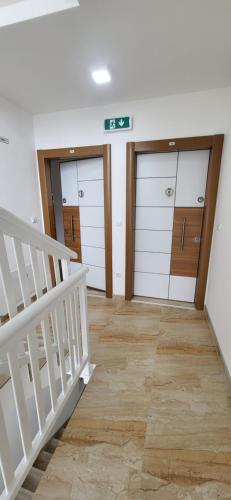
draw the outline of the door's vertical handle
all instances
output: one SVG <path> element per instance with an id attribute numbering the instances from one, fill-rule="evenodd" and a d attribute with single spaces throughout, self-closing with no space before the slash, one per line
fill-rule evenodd
<path id="1" fill-rule="evenodd" d="M 72 214 L 70 218 L 71 234 L 71 238 L 73 242 L 75 238 L 74 229 L 74 218 Z"/>
<path id="2" fill-rule="evenodd" d="M 183 251 L 184 247 L 185 234 L 186 224 L 186 218 L 184 218 L 183 221 L 182 225 L 181 240 L 181 251 Z"/>

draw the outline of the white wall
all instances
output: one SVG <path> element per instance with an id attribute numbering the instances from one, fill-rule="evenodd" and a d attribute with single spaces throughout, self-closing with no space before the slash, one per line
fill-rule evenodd
<path id="1" fill-rule="evenodd" d="M 224 145 L 218 196 L 212 248 L 208 283 L 206 301 L 207 308 L 227 366 L 231 377 L 231 317 L 230 313 L 231 303 L 231 197 L 230 193 L 231 179 L 231 122 L 226 136 Z M 229 108 L 231 116 L 231 102 Z"/>
<path id="2" fill-rule="evenodd" d="M 9 146 L 0 142 L 0 206 L 1 206 L 11 211 L 28 222 L 30 222 L 30 217 L 34 216 L 38 218 L 38 222 L 35 227 L 42 229 L 41 213 L 35 152 L 33 126 L 33 120 L 32 116 L 8 101 L 0 97 L 0 135 L 9 139 Z"/>
<path id="3" fill-rule="evenodd" d="M 171 96 L 155 99 L 116 104 L 104 107 L 81 109 L 35 116 L 35 135 L 36 147 L 39 149 L 112 143 L 112 195 L 113 217 L 113 271 L 114 293 L 124 295 L 125 254 L 125 192 L 126 142 L 130 141 L 165 138 L 178 137 L 224 133 L 228 128 L 230 109 L 227 105 L 231 98 L 231 88 L 196 93 Z M 107 134 L 103 133 L 103 120 L 107 117 L 119 116 L 122 115 L 131 115 L 134 119 L 134 131 L 111 133 Z"/>

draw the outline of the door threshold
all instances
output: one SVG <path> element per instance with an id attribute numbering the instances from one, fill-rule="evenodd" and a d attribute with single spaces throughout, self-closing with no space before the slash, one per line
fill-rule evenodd
<path id="1" fill-rule="evenodd" d="M 196 310 L 195 305 L 194 303 L 185 302 L 177 301 L 166 299 L 159 299 L 155 298 L 147 297 L 134 296 L 131 301 L 137 303 L 142 303 L 152 305 L 157 305 L 163 307 L 168 307 L 175 308 L 192 310 Z"/>

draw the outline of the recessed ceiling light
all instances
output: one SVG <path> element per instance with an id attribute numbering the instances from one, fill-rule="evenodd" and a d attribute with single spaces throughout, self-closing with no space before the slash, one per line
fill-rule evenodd
<path id="1" fill-rule="evenodd" d="M 111 76 L 108 70 L 106 69 L 101 69 L 92 72 L 92 76 L 94 80 L 97 84 L 102 84 L 107 83 L 111 81 Z"/>

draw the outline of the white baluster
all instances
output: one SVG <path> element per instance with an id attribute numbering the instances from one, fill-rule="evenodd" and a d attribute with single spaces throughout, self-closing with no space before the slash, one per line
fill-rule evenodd
<path id="1" fill-rule="evenodd" d="M 7 253 L 4 238 L 2 233 L 0 231 L 0 270 L 1 272 L 3 289 L 8 311 L 10 318 L 11 318 L 17 314 L 17 308 L 15 292 L 14 283 L 13 284 L 12 274 L 10 270 Z"/>
<path id="2" fill-rule="evenodd" d="M 62 268 L 63 278 L 64 280 L 68 278 L 71 273 L 70 265 L 70 261 L 62 259 L 61 264 L 62 262 Z"/>
<path id="3" fill-rule="evenodd" d="M 79 290 L 80 311 L 81 328 L 82 336 L 82 341 L 83 355 L 89 357 L 89 352 L 88 331 L 88 312 L 87 299 L 86 284 L 84 283 L 80 285 Z"/>
<path id="4" fill-rule="evenodd" d="M 18 364 L 18 360 L 15 350 L 8 351 L 8 359 L 10 372 L 15 404 L 17 413 L 22 443 L 23 450 L 25 458 L 29 458 L 28 457 L 31 447 L 31 439 L 29 423 L 24 392 L 21 377 L 21 373 Z M 17 349 L 17 344 L 13 347 Z"/>
<path id="5" fill-rule="evenodd" d="M 55 310 L 55 318 L 57 337 L 58 349 L 60 364 L 60 370 L 61 378 L 62 390 L 64 394 L 65 392 L 67 380 L 67 377 L 65 365 L 64 346 L 63 342 L 62 323 L 62 316 L 61 318 L 62 310 L 62 305 L 60 302 Z"/>
<path id="6" fill-rule="evenodd" d="M 42 253 L 44 269 L 46 285 L 47 289 L 47 291 L 51 289 L 52 287 L 51 273 L 50 266 L 49 257 L 46 252 L 43 251 Z"/>
<path id="7" fill-rule="evenodd" d="M 49 325 L 49 321 L 47 315 L 46 318 L 41 322 L 44 344 L 44 345 L 46 353 L 47 362 L 48 376 L 51 401 L 53 411 L 56 411 L 55 410 L 57 403 L 57 390 L 55 381 L 54 360 L 54 354 L 52 348 L 50 336 Z"/>
<path id="8" fill-rule="evenodd" d="M 78 341 L 78 325 L 77 320 L 75 303 L 74 296 L 74 291 L 70 296 L 70 306 L 71 314 L 72 326 L 74 346 L 75 355 L 76 365 L 77 367 L 80 363 L 79 343 Z"/>
<path id="9" fill-rule="evenodd" d="M 14 473 L 12 459 L 9 443 L 8 438 L 4 417 L 1 404 L 1 400 L 0 402 L 0 444 L 1 442 L 0 449 L 0 463 L 2 475 L 5 487 L 7 492 L 8 492 L 12 479 L 13 481 Z"/>
<path id="10" fill-rule="evenodd" d="M 80 285 L 79 290 L 80 312 L 81 328 L 82 338 L 82 342 L 83 356 L 88 358 L 88 362 L 86 364 L 84 371 L 84 383 L 88 383 L 89 380 L 91 375 L 90 354 L 89 350 L 88 329 L 88 314 L 87 299 L 86 282 L 86 278 L 85 276 L 83 284 Z"/>
<path id="11" fill-rule="evenodd" d="M 22 246 L 22 243 L 18 240 L 14 238 L 13 237 L 13 242 L 16 260 L 17 265 L 18 269 L 18 273 L 21 290 L 23 301 L 25 307 L 29 305 L 31 302 L 29 284 L 25 263 Z"/>
<path id="12" fill-rule="evenodd" d="M 28 346 L 30 359 L 30 363 L 33 381 L 34 392 L 37 412 L 39 427 L 41 433 L 43 429 L 45 424 L 44 396 L 42 390 L 39 367 L 38 362 L 38 355 L 37 348 L 38 350 L 37 336 L 36 331 L 32 331 L 27 337 Z"/>
<path id="13" fill-rule="evenodd" d="M 31 259 L 32 269 L 34 280 L 35 288 L 37 299 L 42 296 L 42 289 L 41 274 L 39 269 L 38 258 L 36 249 L 32 246 L 30 244 L 29 248 L 30 254 Z"/>
<path id="14" fill-rule="evenodd" d="M 69 295 L 65 300 L 66 308 L 67 322 L 68 342 L 69 356 L 70 362 L 70 366 L 72 378 L 74 378 L 75 370 L 74 356 L 73 343 L 72 320 L 71 322 L 70 298 Z"/>
<path id="15" fill-rule="evenodd" d="M 74 292 L 74 303 L 75 309 L 76 325 L 77 341 L 79 357 L 79 361 L 81 364 L 81 361 L 83 353 L 82 345 L 81 328 L 80 315 L 79 296 L 79 288 L 76 288 Z"/>
<path id="16" fill-rule="evenodd" d="M 51 272 L 50 267 L 49 256 L 44 252 L 42 252 L 43 261 L 44 267 L 45 278 L 47 290 L 48 291 L 53 288 L 52 287 Z M 54 318 L 52 312 L 51 315 L 51 320 L 53 333 L 54 337 L 54 341 L 57 342 L 56 331 Z"/>
<path id="17" fill-rule="evenodd" d="M 54 265 L 55 275 L 56 281 L 56 285 L 57 285 L 61 282 L 60 269 L 59 259 L 55 256 L 53 257 Z"/>

